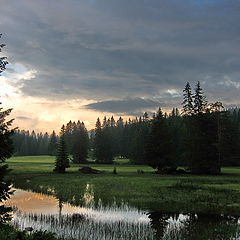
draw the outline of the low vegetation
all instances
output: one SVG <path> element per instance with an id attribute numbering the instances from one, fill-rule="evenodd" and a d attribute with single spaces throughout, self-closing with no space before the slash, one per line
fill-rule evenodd
<path id="1" fill-rule="evenodd" d="M 58 238 L 54 235 L 56 234 L 46 232 L 44 231 L 36 231 L 32 232 L 32 233 L 25 230 L 26 231 L 19 231 L 15 229 L 11 226 L 5 224 L 1 224 L 3 225 L 0 225 L 0 239 L 3 240 L 58 240 Z"/>
<path id="2" fill-rule="evenodd" d="M 96 204 L 100 198 L 103 204 L 108 205 L 115 201 L 119 204 L 123 201 L 142 209 L 146 209 L 151 211 L 189 213 L 208 213 L 216 214 L 223 213 L 231 215 L 239 215 L 240 205 L 239 199 L 240 195 L 240 168 L 236 167 L 227 167 L 222 169 L 223 174 L 214 176 L 203 175 L 199 176 L 191 175 L 164 175 L 154 174 L 152 168 L 142 165 L 131 165 L 125 160 L 115 160 L 113 165 L 101 164 L 85 164 L 80 166 L 89 166 L 105 172 L 100 174 L 84 174 L 79 172 L 79 165 L 73 164 L 66 174 L 57 174 L 52 172 L 54 164 L 55 158 L 50 156 L 38 156 L 34 157 L 17 157 L 11 158 L 8 162 L 12 171 L 8 177 L 13 181 L 15 187 L 19 188 L 32 190 L 48 194 L 54 194 L 63 201 L 69 202 L 78 205 L 84 204 L 82 198 L 85 192 L 86 184 L 91 185 Z M 112 174 L 115 167 L 118 174 Z"/>

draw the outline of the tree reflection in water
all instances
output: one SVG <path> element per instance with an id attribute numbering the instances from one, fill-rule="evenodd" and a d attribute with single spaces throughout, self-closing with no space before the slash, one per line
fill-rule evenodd
<path id="1" fill-rule="evenodd" d="M 151 226 L 155 231 L 155 238 L 161 240 L 169 239 L 174 240 L 212 240 L 235 240 L 240 239 L 240 227 L 238 223 L 239 219 L 238 217 L 230 216 L 219 215 L 187 214 L 187 215 L 167 213 L 149 212 L 148 216 L 150 220 Z"/>
<path id="2" fill-rule="evenodd" d="M 85 189 L 85 192 L 81 193 L 82 199 L 82 205 L 78 206 L 68 204 L 55 189 L 50 189 L 55 195 L 53 196 L 19 190 L 17 190 L 13 198 L 8 201 L 10 206 L 14 207 L 13 220 L 13 224 L 21 229 L 31 226 L 36 230 L 45 230 L 57 233 L 60 236 L 73 239 L 112 240 L 118 240 L 122 239 L 131 240 L 170 240 L 233 240 L 240 239 L 240 231 L 238 223 L 238 218 L 233 216 L 192 214 L 170 213 L 162 213 L 150 211 L 145 212 L 129 205 L 123 202 L 120 205 L 115 203 L 103 204 L 99 198 L 96 203 L 93 187 L 88 184 Z"/>

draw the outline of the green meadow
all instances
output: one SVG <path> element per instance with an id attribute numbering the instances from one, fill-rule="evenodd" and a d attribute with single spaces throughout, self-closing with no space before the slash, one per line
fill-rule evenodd
<path id="1" fill-rule="evenodd" d="M 159 175 L 154 173 L 153 169 L 147 166 L 139 165 L 131 165 L 127 159 L 116 159 L 112 165 L 97 164 L 91 163 L 83 166 L 87 166 L 104 171 L 102 174 L 84 174 L 79 172 L 79 165 L 72 164 L 65 174 L 57 174 L 53 172 L 55 158 L 50 156 L 29 156 L 25 157 L 14 157 L 8 160 L 7 162 L 12 170 L 7 177 L 13 182 L 14 187 L 54 195 L 63 201 L 78 205 L 83 205 L 82 198 L 86 192 L 86 185 L 93 195 L 96 203 L 100 200 L 105 205 L 109 205 L 113 203 L 120 204 L 125 201 L 130 205 L 145 210 L 174 213 L 183 213 L 222 214 L 240 216 L 240 167 L 232 167 L 222 168 L 222 175 L 211 176 L 203 175 L 199 176 L 191 175 Z M 117 174 L 112 174 L 115 166 Z"/>

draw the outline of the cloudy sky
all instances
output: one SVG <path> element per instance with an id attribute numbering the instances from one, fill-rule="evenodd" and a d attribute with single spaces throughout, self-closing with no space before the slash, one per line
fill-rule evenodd
<path id="1" fill-rule="evenodd" d="M 240 0 L 234 0 L 52 0 L 0 0 L 1 11 L 0 20 L 0 31 L 3 35 L 1 41 L 7 45 L 2 54 L 8 57 L 9 63 L 8 68 L 0 78 L 0 95 L 4 107 L 14 107 L 12 115 L 15 119 L 15 124 L 21 128 L 40 131 L 58 130 L 62 124 L 72 120 L 83 120 L 89 128 L 93 127 L 98 116 L 133 116 L 138 115 L 145 111 L 152 111 L 160 106 L 166 110 L 175 107 L 180 107 L 183 87 L 188 80 L 194 88 L 196 81 L 200 81 L 209 101 L 221 101 L 227 106 L 240 106 Z"/>

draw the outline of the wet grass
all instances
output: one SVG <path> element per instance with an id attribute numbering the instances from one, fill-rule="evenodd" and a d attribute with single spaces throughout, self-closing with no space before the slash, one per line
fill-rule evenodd
<path id="1" fill-rule="evenodd" d="M 55 234 L 43 231 L 35 231 L 30 234 L 30 233 L 24 230 L 22 231 L 17 229 L 10 225 L 4 224 L 0 224 L 0 239 L 3 240 L 65 240 L 55 237 Z"/>
<path id="2" fill-rule="evenodd" d="M 82 174 L 78 172 L 79 165 L 72 165 L 66 174 L 56 174 L 52 172 L 54 164 L 54 157 L 46 156 L 28 157 L 17 157 L 11 158 L 8 162 L 11 169 L 13 169 L 9 176 L 13 182 L 15 187 L 26 189 L 49 194 L 54 194 L 62 200 L 79 205 L 83 204 L 82 200 L 87 183 L 91 185 L 94 193 L 94 198 L 97 203 L 100 198 L 105 206 L 115 201 L 120 204 L 123 200 L 138 208 L 164 212 L 199 213 L 209 213 L 216 214 L 223 213 L 233 215 L 240 215 L 240 167 L 222 169 L 223 174 L 218 176 L 167 175 L 160 175 L 154 174 L 152 169 L 148 166 L 136 165 L 130 165 L 126 159 L 116 160 L 113 165 L 93 164 L 88 165 L 92 167 L 106 172 L 102 174 L 93 175 L 89 174 Z M 112 174 L 115 166 L 117 174 Z"/>

